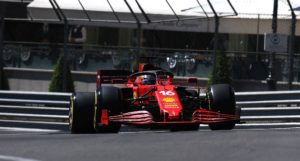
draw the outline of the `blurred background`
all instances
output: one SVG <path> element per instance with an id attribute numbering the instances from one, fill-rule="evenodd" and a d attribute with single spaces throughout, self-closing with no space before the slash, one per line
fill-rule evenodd
<path id="1" fill-rule="evenodd" d="M 2 39 L 1 44 L 1 58 L 2 66 L 10 79 L 10 83 L 17 79 L 25 78 L 29 80 L 40 79 L 48 80 L 49 76 L 42 77 L 41 71 L 51 73 L 60 55 L 64 55 L 74 73 L 92 75 L 99 69 L 121 69 L 134 71 L 139 63 L 153 63 L 173 72 L 177 76 L 181 77 L 186 76 L 198 77 L 207 80 L 214 66 L 214 58 L 217 51 L 228 56 L 231 72 L 231 77 L 238 82 L 247 82 L 248 87 L 242 87 L 236 83 L 237 89 L 242 90 L 259 90 L 268 88 L 258 85 L 254 89 L 249 82 L 260 84 L 272 75 L 272 79 L 282 84 L 281 89 L 297 89 L 300 78 L 300 32 L 298 19 L 300 3 L 295 0 L 289 2 L 285 0 L 277 0 L 277 12 L 274 16 L 275 0 L 260 1 L 256 0 L 239 1 L 235 0 L 228 1 L 216 0 L 207 1 L 187 0 L 184 5 L 177 0 L 156 0 L 152 3 L 162 4 L 162 10 L 152 10 L 147 1 L 143 0 L 138 1 L 140 6 L 133 0 L 119 2 L 115 0 L 103 1 L 103 5 L 89 0 L 74 1 L 73 5 L 67 2 L 60 0 L 55 1 L 56 8 L 52 6 L 51 1 L 45 0 L 5 0 L 0 2 Z M 267 43 L 280 44 L 280 49 L 269 48 Z M 273 42 L 268 40 L 272 33 L 280 35 Z M 85 80 L 78 75 L 78 81 L 93 82 L 92 77 Z M 13 89 L 19 90 L 27 88 L 14 84 Z M 40 72 L 41 77 L 37 78 L 37 74 L 28 74 L 28 71 Z M 292 10 L 297 17 L 294 21 Z M 288 86 L 289 82 L 294 86 Z"/>

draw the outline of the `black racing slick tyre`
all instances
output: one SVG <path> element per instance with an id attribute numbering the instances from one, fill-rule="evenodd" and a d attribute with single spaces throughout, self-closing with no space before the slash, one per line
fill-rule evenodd
<path id="1" fill-rule="evenodd" d="M 219 113 L 225 114 L 229 114 L 234 115 L 236 112 L 236 107 L 235 96 L 233 88 L 230 85 L 226 84 L 215 84 L 217 85 L 212 85 L 208 90 L 207 96 L 210 101 L 210 107 L 212 111 L 221 112 Z M 210 129 L 213 130 L 230 130 L 234 128 L 236 122 L 234 121 L 225 121 L 227 122 L 213 123 L 209 124 Z"/>
<path id="2" fill-rule="evenodd" d="M 186 121 L 191 121 L 192 119 L 193 112 L 199 107 L 198 105 L 198 101 L 195 101 L 198 99 L 193 99 L 193 97 L 196 98 L 200 97 L 199 96 L 198 92 L 194 90 L 187 90 L 184 88 L 178 88 L 177 91 L 178 94 L 183 108 L 183 119 Z M 198 123 L 196 124 L 176 124 L 169 126 L 172 128 L 169 130 L 174 131 L 195 131 L 199 129 L 199 125 Z"/>
<path id="3" fill-rule="evenodd" d="M 95 93 L 91 92 L 77 92 L 79 93 L 74 93 L 71 97 L 70 103 L 69 118 L 69 128 L 72 134 L 73 133 L 94 133 L 93 121 L 95 100 Z"/>
<path id="4" fill-rule="evenodd" d="M 101 115 L 102 109 L 106 109 L 108 112 L 108 116 L 112 116 L 119 115 L 121 114 L 122 100 L 122 95 L 120 89 L 115 87 L 109 86 L 104 86 L 97 90 L 98 96 L 98 106 L 97 104 L 98 110 L 98 116 L 100 117 L 96 117 L 101 119 Z M 118 133 L 121 127 L 121 124 L 122 123 L 109 121 L 108 125 L 101 125 L 97 127 L 97 131 L 101 133 Z M 96 121 L 99 122 L 99 120 Z"/>

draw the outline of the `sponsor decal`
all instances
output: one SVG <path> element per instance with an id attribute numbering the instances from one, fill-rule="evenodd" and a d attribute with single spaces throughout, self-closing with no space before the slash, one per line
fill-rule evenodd
<path id="1" fill-rule="evenodd" d="M 166 108 L 179 108 L 177 104 L 175 103 L 165 103 L 164 106 Z"/>
<path id="2" fill-rule="evenodd" d="M 163 98 L 163 102 L 168 103 L 176 102 L 175 101 L 175 99 L 171 97 L 165 97 L 167 98 Z"/>

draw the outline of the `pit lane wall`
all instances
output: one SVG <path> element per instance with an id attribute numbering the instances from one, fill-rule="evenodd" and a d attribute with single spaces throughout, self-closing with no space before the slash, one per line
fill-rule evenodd
<path id="1" fill-rule="evenodd" d="M 8 80 L 10 90 L 19 91 L 39 91 L 44 92 L 48 91 L 48 87 L 52 76 L 53 70 L 31 69 L 19 68 L 15 68 L 5 67 L 4 72 Z M 87 72 L 74 71 L 72 74 L 75 81 L 75 85 L 76 91 L 94 91 L 96 87 L 95 78 L 96 80 L 96 72 Z M 235 80 L 233 83 L 234 89 L 237 91 L 267 91 L 268 87 L 266 81 L 248 80 Z M 277 82 L 277 90 L 288 90 L 287 82 Z M 198 78 L 199 85 L 205 87 L 207 82 L 207 78 Z M 293 89 L 300 90 L 300 83 L 293 83 Z M 175 81 L 182 81 L 188 79 L 185 77 L 175 77 Z"/>

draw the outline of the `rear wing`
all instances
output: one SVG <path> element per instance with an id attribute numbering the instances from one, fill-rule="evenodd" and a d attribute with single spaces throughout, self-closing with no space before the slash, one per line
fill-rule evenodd
<path id="1" fill-rule="evenodd" d="M 97 88 L 101 87 L 102 84 L 119 84 L 126 83 L 128 79 L 128 77 L 131 73 L 130 71 L 124 70 L 99 70 L 97 71 L 96 84 Z"/>

